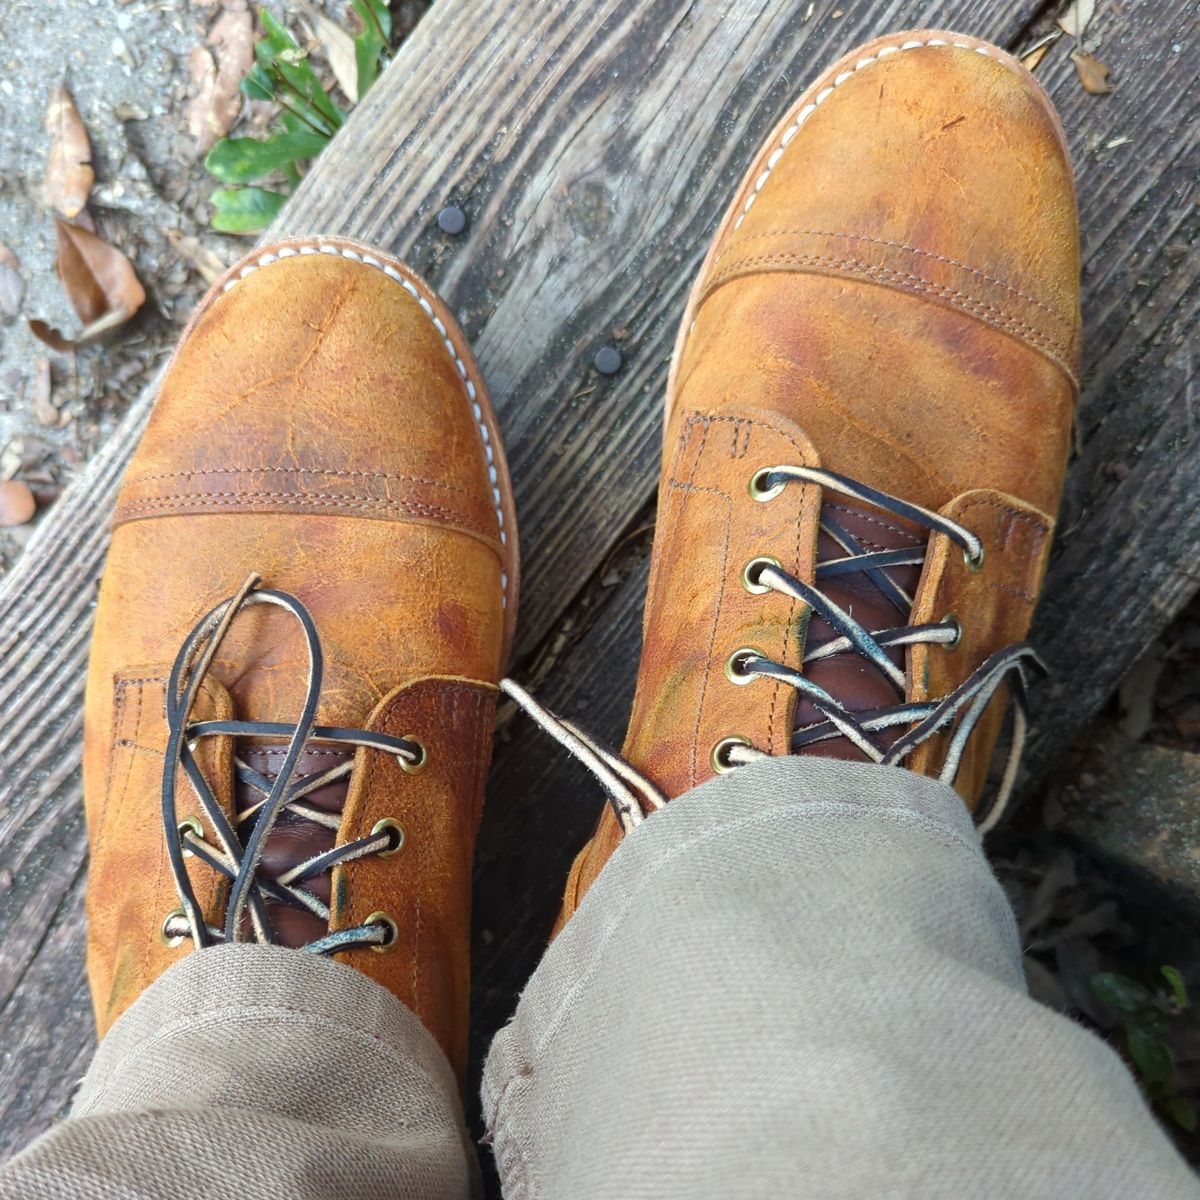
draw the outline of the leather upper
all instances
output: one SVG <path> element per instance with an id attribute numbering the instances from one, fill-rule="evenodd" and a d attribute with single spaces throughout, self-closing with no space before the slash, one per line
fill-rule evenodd
<path id="1" fill-rule="evenodd" d="M 1057 119 L 1033 77 L 1002 51 L 952 34 L 927 32 L 883 38 L 842 59 L 808 90 L 765 144 L 734 200 L 695 286 L 672 366 L 657 526 L 638 684 L 624 755 L 671 797 L 711 777 L 714 743 L 739 734 L 768 754 L 788 754 L 798 706 L 794 688 L 764 677 L 739 687 L 724 674 L 728 656 L 741 647 L 757 648 L 776 662 L 800 669 L 809 635 L 828 641 L 829 629 L 810 630 L 808 606 L 781 593 L 751 594 L 741 583 L 745 563 L 769 555 L 793 576 L 812 585 L 824 535 L 818 528 L 824 504 L 837 505 L 873 549 L 930 542 L 914 593 L 913 624 L 955 614 L 964 629 L 958 646 L 918 646 L 889 655 L 908 670 L 908 701 L 945 696 L 993 652 L 1025 637 L 1040 587 L 1065 471 L 1079 367 L 1078 243 L 1072 177 Z M 747 487 L 756 471 L 781 464 L 824 468 L 958 520 L 983 540 L 984 569 L 972 572 L 956 545 L 867 505 L 850 506 L 815 484 L 793 482 L 767 504 L 752 498 Z M 807 676 L 860 709 L 874 706 L 877 669 L 852 654 L 806 667 Z M 977 803 L 1005 704 L 1001 693 L 974 734 L 956 785 L 970 805 Z M 621 839 L 618 825 L 607 813 L 574 868 L 563 912 L 567 917 Z M 827 589 L 872 629 L 905 622 L 879 619 L 868 595 L 840 583 Z M 905 761 L 913 769 L 933 773 L 946 753 L 946 735 L 938 735 Z"/>
<path id="2" fill-rule="evenodd" d="M 353 950 L 338 956 L 391 989 L 425 1021 L 460 1068 L 465 1054 L 470 861 L 490 749 L 495 695 L 515 608 L 515 534 L 508 483 L 482 381 L 449 314 L 417 278 L 383 256 L 335 239 L 303 239 L 261 251 L 235 268 L 205 301 L 170 365 L 120 495 L 97 613 L 86 702 L 85 794 L 91 844 L 89 974 L 101 1033 L 190 943 L 171 950 L 159 941 L 162 918 L 178 904 L 166 857 L 159 800 L 166 729 L 163 706 L 170 663 L 196 622 L 256 571 L 266 586 L 295 594 L 313 614 L 325 659 L 317 723 L 417 737 L 429 752 L 424 770 L 406 773 L 391 754 L 359 747 L 349 785 L 324 789 L 311 800 L 343 815 L 337 834 L 286 814 L 273 834 L 263 863 L 274 870 L 367 834 L 381 818 L 400 820 L 407 836 L 400 854 L 340 865 L 324 883 L 333 929 L 349 927 L 382 910 L 394 918 L 400 935 L 389 953 Z M 238 615 L 208 675 L 195 715 L 295 723 L 303 702 L 308 669 L 302 640 L 286 614 L 261 604 Z M 233 816 L 231 738 L 205 738 L 206 776 Z M 188 872 L 213 924 L 222 922 L 225 886 L 211 869 L 191 858 Z M 268 776 L 279 743 L 241 744 L 237 753 Z M 311 917 L 279 911 L 283 940 L 311 940 Z M 311 746 L 299 773 L 311 775 L 347 751 Z"/>

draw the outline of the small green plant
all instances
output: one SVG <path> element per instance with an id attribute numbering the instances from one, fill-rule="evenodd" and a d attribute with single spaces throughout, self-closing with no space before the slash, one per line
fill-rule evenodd
<path id="1" fill-rule="evenodd" d="M 266 138 L 226 137 L 216 143 L 205 158 L 205 169 L 227 186 L 212 193 L 212 227 L 226 233 L 258 232 L 270 223 L 300 179 L 300 166 L 317 156 L 345 121 L 346 115 L 321 84 L 308 61 L 308 54 L 266 8 L 259 11 L 264 35 L 255 45 L 255 64 L 240 85 L 244 95 L 254 100 L 275 102 L 279 107 L 281 128 Z M 364 29 L 353 39 L 359 98 L 373 85 L 385 60 L 392 24 L 387 0 L 352 0 Z M 282 181 L 268 188 L 256 184 L 272 175 L 282 175 Z"/>
<path id="2" fill-rule="evenodd" d="M 1134 979 L 1115 973 L 1098 973 L 1091 978 L 1091 989 L 1098 999 L 1116 1011 L 1122 1031 L 1126 1051 L 1137 1071 L 1148 1098 L 1177 1125 L 1190 1132 L 1197 1127 L 1197 1112 L 1191 1100 L 1179 1094 L 1174 1084 L 1175 1058 L 1166 1040 L 1171 1022 L 1191 1005 L 1183 977 L 1174 966 L 1162 966 L 1160 973 L 1166 985 L 1158 984 L 1153 990 Z"/>

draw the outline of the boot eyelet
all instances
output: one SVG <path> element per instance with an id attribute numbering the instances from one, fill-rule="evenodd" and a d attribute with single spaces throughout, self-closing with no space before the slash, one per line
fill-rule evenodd
<path id="1" fill-rule="evenodd" d="M 771 556 L 758 556 L 746 563 L 742 571 L 742 583 L 747 592 L 754 595 L 762 595 L 774 590 L 758 581 L 759 575 L 764 568 L 770 566 L 782 571 L 783 567 L 781 561 Z"/>
<path id="2" fill-rule="evenodd" d="M 732 683 L 743 686 L 754 681 L 758 676 L 745 670 L 746 660 L 755 658 L 766 659 L 765 653 L 756 647 L 742 647 L 733 651 L 726 661 L 724 668 L 725 675 Z"/>
<path id="3" fill-rule="evenodd" d="M 367 917 L 364 924 L 369 925 L 379 925 L 384 927 L 388 934 L 387 940 L 381 943 L 371 945 L 370 949 L 375 953 L 384 954 L 390 953 L 395 949 L 398 942 L 399 930 L 395 921 L 388 913 L 381 911 L 376 911 Z"/>
<path id="4" fill-rule="evenodd" d="M 964 562 L 969 570 L 973 573 L 979 573 L 983 569 L 985 558 L 985 551 L 983 545 L 981 544 L 977 555 L 973 556 L 969 551 L 963 550 L 963 556 Z"/>
<path id="5" fill-rule="evenodd" d="M 169 912 L 164 918 L 160 930 L 160 940 L 165 947 L 172 949 L 181 945 L 187 939 L 185 934 L 173 934 L 168 932 L 168 925 L 177 918 L 182 919 L 186 918 L 186 914 L 182 908 L 178 908 Z"/>
<path id="6" fill-rule="evenodd" d="M 748 484 L 748 491 L 750 496 L 757 501 L 765 502 L 773 499 L 782 493 L 787 485 L 787 480 L 772 484 L 767 483 L 768 478 L 776 468 L 767 467 L 756 471 L 751 477 Z"/>
<path id="7" fill-rule="evenodd" d="M 391 845 L 386 849 L 376 852 L 378 858 L 389 858 L 398 855 L 404 848 L 406 841 L 406 836 L 404 828 L 399 822 L 392 818 L 385 818 L 378 821 L 372 828 L 369 835 L 373 837 L 385 831 L 391 834 Z"/>
<path id="8" fill-rule="evenodd" d="M 941 620 L 941 624 L 950 624 L 954 632 L 954 637 L 952 641 L 941 643 L 946 650 L 952 650 L 956 648 L 961 641 L 963 635 L 963 631 L 961 623 L 956 615 L 952 612 L 944 615 Z"/>
<path id="9" fill-rule="evenodd" d="M 189 816 L 180 821 L 177 827 L 179 836 L 182 842 L 185 831 L 190 831 L 196 838 L 203 840 L 205 836 L 204 828 L 200 820 L 194 816 Z M 195 852 L 185 847 L 181 849 L 184 857 L 195 857 Z"/>
<path id="10" fill-rule="evenodd" d="M 427 766 L 429 758 L 428 750 L 422 741 L 412 734 L 403 735 L 403 740 L 412 743 L 416 750 L 417 757 L 411 761 L 401 755 L 397 756 L 402 770 L 412 775 L 421 771 Z"/>
<path id="11" fill-rule="evenodd" d="M 713 747 L 710 758 L 712 769 L 720 775 L 736 769 L 737 764 L 729 760 L 729 755 L 733 748 L 740 746 L 752 747 L 752 743 L 749 738 L 739 735 L 732 735 L 721 739 Z"/>

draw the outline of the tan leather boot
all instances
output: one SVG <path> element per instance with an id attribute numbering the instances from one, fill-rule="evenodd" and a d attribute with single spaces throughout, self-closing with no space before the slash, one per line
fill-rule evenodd
<path id="1" fill-rule="evenodd" d="M 684 315 L 670 378 L 662 476 L 640 672 L 624 758 L 669 798 L 759 755 L 812 754 L 890 764 L 945 779 L 975 809 L 1005 711 L 1015 702 L 1014 754 L 999 793 L 1007 796 L 1024 730 L 1024 678 L 1033 653 L 1022 645 L 1043 578 L 1067 457 L 1079 362 L 1078 241 L 1072 178 L 1059 123 L 1046 95 L 1022 66 L 995 47 L 956 34 L 924 31 L 880 38 L 837 62 L 804 93 L 763 146 L 716 235 Z M 568 918 L 631 824 L 660 802 L 653 790 L 635 789 L 609 811 L 573 868 L 562 912 Z"/>
<path id="2" fill-rule="evenodd" d="M 427 285 L 396 260 L 340 238 L 291 240 L 257 251 L 219 280 L 194 316 L 167 373 L 120 494 L 97 614 L 86 703 L 85 792 L 90 844 L 88 969 L 100 1033 L 167 967 L 197 947 L 233 940 L 272 941 L 330 954 L 386 986 L 419 1015 L 461 1071 L 465 1059 L 471 862 L 491 744 L 496 687 L 511 640 L 517 593 L 517 544 L 512 499 L 498 430 L 478 368 L 452 315 Z"/>

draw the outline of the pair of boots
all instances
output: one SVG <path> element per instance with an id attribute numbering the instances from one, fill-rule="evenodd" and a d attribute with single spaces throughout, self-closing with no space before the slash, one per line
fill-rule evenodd
<path id="1" fill-rule="evenodd" d="M 1024 638 L 1042 581 L 1067 458 L 1079 363 L 1078 242 L 1072 180 L 1060 126 L 1044 92 L 1008 54 L 969 37 L 922 31 L 881 38 L 833 65 L 802 95 L 760 151 L 716 234 L 683 316 L 667 389 L 663 466 L 640 671 L 628 738 L 618 758 L 502 680 L 518 611 L 517 521 L 500 433 L 480 371 L 453 314 L 420 277 L 381 251 L 333 237 L 298 238 L 260 249 L 229 271 L 199 307 L 171 364 L 121 493 L 98 609 L 86 705 L 85 791 L 91 852 L 88 971 L 101 1033 L 180 956 L 221 942 L 274 942 L 336 957 L 388 989 L 416 1013 L 461 1073 L 466 1049 L 471 863 L 501 686 L 598 775 L 611 801 L 570 873 L 559 923 L 568 921 L 624 838 L 685 790 L 760 757 L 799 754 L 880 763 L 952 783 L 983 825 L 993 822 L 1011 786 L 1025 726 L 1025 684 L 1036 661 Z M 991 807 L 981 804 L 989 757 L 1008 712 L 1014 747 Z"/>

